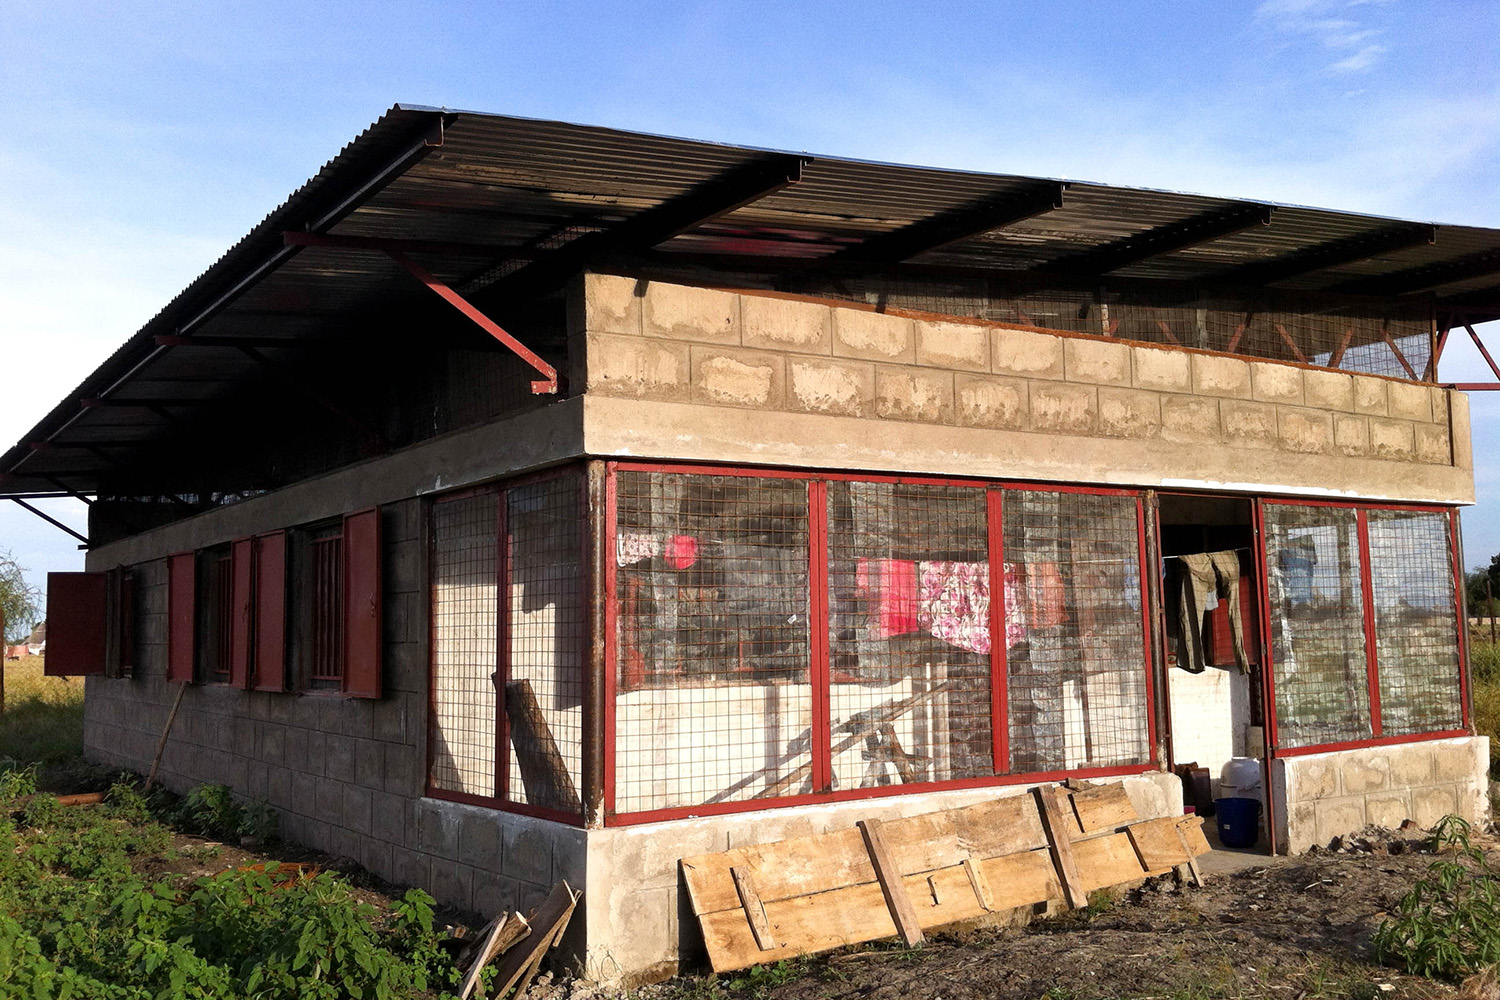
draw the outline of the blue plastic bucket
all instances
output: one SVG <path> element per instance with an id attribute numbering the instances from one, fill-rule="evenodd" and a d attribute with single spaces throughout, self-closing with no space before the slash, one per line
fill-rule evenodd
<path id="1" fill-rule="evenodd" d="M 1257 843 L 1260 807 L 1258 799 L 1230 797 L 1215 800 L 1218 832 L 1220 841 L 1225 847 L 1244 848 L 1253 847 Z"/>

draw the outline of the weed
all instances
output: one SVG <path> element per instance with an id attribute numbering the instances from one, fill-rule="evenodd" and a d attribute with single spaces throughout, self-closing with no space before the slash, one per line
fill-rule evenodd
<path id="1" fill-rule="evenodd" d="M 238 836 L 243 817 L 241 809 L 227 786 L 208 784 L 193 788 L 180 802 L 174 818 L 177 824 L 195 833 L 223 838 Z"/>
<path id="2" fill-rule="evenodd" d="M 1412 974 L 1451 979 L 1500 962 L 1500 873 L 1492 869 L 1482 850 L 1469 843 L 1470 825 L 1456 816 L 1447 816 L 1436 825 L 1433 837 L 1435 848 L 1454 850 L 1454 856 L 1435 861 L 1398 904 L 1395 916 L 1384 920 L 1374 936 L 1375 952 L 1380 961 L 1396 961 Z"/>
<path id="3" fill-rule="evenodd" d="M 742 993 L 754 1000 L 762 1000 L 774 988 L 797 979 L 803 975 L 805 970 L 805 960 L 800 959 L 782 960 L 772 964 L 753 966 L 728 981 L 728 988 Z"/>

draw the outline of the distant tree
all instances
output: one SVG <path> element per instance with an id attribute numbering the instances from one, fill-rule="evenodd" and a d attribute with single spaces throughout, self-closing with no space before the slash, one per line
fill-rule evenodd
<path id="1" fill-rule="evenodd" d="M 1488 567 L 1478 566 L 1464 576 L 1468 603 L 1471 613 L 1489 616 L 1494 611 L 1485 607 L 1487 584 L 1497 604 L 1500 604 L 1500 553 L 1492 557 Z"/>
<path id="2" fill-rule="evenodd" d="M 43 616 L 41 591 L 26 581 L 24 568 L 17 563 L 9 551 L 0 550 L 0 612 L 4 615 L 5 644 L 17 644 L 23 642 Z"/>

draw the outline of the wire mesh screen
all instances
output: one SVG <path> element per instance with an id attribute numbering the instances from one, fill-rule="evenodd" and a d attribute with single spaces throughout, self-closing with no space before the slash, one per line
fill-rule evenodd
<path id="1" fill-rule="evenodd" d="M 884 483 L 832 482 L 828 489 L 828 565 L 831 740 L 834 789 L 992 775 L 990 587 L 986 495 L 982 489 Z"/>
<path id="2" fill-rule="evenodd" d="M 342 681 L 344 667 L 343 642 L 342 533 L 336 530 L 312 537 L 309 544 L 309 559 L 311 566 L 311 652 L 308 677 L 312 683 Z"/>
<path id="3" fill-rule="evenodd" d="M 1457 609 L 1448 514 L 1437 512 L 1370 510 L 1367 515 L 1381 715 L 1382 736 L 1457 729 L 1462 723 Z"/>
<path id="4" fill-rule="evenodd" d="M 1005 557 L 1007 672 L 1011 759 L 1008 770 L 1020 773 L 1135 764 L 1149 760 L 1147 669 L 1139 553 L 1138 499 L 1123 496 L 1016 490 L 1004 492 L 1002 515 Z"/>
<path id="5" fill-rule="evenodd" d="M 203 552 L 199 558 L 198 638 L 196 651 L 199 675 L 204 681 L 224 683 L 229 679 L 231 654 L 232 586 L 232 560 L 228 547 Z"/>
<path id="6" fill-rule="evenodd" d="M 1356 511 L 1345 508 L 1269 504 L 1264 507 L 1278 742 L 1286 748 L 1370 738 L 1371 728 L 1360 555 Z"/>
<path id="7" fill-rule="evenodd" d="M 900 308 L 1165 345 L 1205 349 L 1417 381 L 1425 380 L 1432 347 L 1432 319 L 1426 303 L 1374 305 L 1344 298 L 1264 290 L 1242 297 L 1177 292 L 1123 282 L 1102 290 L 1097 283 L 1075 288 L 1037 285 L 1002 279 L 843 278 L 831 283 L 825 276 L 813 275 L 789 280 L 786 290 L 877 305 L 882 308 Z"/>
<path id="8" fill-rule="evenodd" d="M 429 782 L 434 789 L 483 797 L 496 796 L 496 749 L 497 694 L 493 678 L 497 669 L 498 576 L 497 517 L 498 494 L 485 493 L 434 503 L 431 510 L 432 647 L 432 714 Z"/>
<path id="9" fill-rule="evenodd" d="M 581 809 L 579 792 L 582 752 L 582 707 L 588 628 L 584 581 L 581 482 L 574 473 L 508 489 L 506 493 L 509 563 L 506 575 L 509 593 L 508 660 L 504 702 L 510 746 L 508 800 L 576 813 Z"/>
<path id="10" fill-rule="evenodd" d="M 615 809 L 631 812 L 800 793 L 811 787 L 808 485 L 791 479 L 621 471 L 617 477 L 616 594 Z"/>

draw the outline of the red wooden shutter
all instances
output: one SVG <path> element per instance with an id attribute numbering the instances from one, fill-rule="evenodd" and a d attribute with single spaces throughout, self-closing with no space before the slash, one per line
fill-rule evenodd
<path id="1" fill-rule="evenodd" d="M 183 683 L 191 682 L 194 678 L 194 646 L 196 615 L 196 555 L 190 552 L 170 556 L 168 562 L 167 676 L 169 681 Z"/>
<path id="2" fill-rule="evenodd" d="M 282 691 L 286 689 L 285 626 L 286 615 L 285 534 L 279 531 L 257 537 L 255 541 L 256 552 L 255 565 L 255 629 L 253 688 L 260 691 Z"/>
<path id="3" fill-rule="evenodd" d="M 253 605 L 254 555 L 252 539 L 243 539 L 234 542 L 231 548 L 230 643 L 229 684 L 233 687 L 244 689 L 249 688 Z"/>
<path id="4" fill-rule="evenodd" d="M 47 615 L 48 637 L 44 673 L 49 676 L 74 676 L 103 674 L 106 656 L 108 573 L 48 573 Z"/>
<path id="5" fill-rule="evenodd" d="M 382 648 L 381 573 L 379 519 L 378 508 L 347 515 L 343 524 L 344 628 L 344 692 L 352 697 L 379 698 L 382 693 L 381 652 Z"/>

